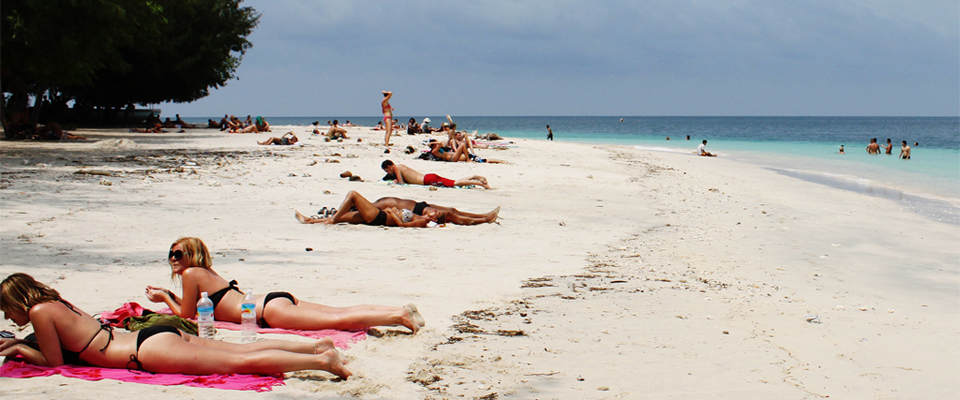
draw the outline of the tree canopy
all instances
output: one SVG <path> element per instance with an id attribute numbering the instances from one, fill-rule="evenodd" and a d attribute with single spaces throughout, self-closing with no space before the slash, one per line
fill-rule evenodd
<path id="1" fill-rule="evenodd" d="M 30 88 L 30 94 L 38 95 L 49 89 L 61 99 L 74 99 L 88 107 L 121 107 L 132 104 L 148 104 L 166 101 L 189 102 L 208 95 L 210 89 L 225 85 L 234 75 L 243 55 L 253 44 L 246 39 L 257 25 L 260 16 L 252 7 L 241 7 L 241 0 L 4 0 L 0 25 L 0 66 L 3 92 L 12 94 L 14 100 L 23 88 Z"/>

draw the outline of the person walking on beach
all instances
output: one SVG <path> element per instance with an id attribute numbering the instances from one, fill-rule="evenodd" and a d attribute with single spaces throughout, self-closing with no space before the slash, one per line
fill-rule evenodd
<path id="1" fill-rule="evenodd" d="M 705 149 L 706 143 L 707 145 L 707 140 L 703 140 L 701 144 L 699 145 L 697 150 L 699 155 L 701 156 L 716 157 L 716 155 L 706 151 Z"/>
<path id="2" fill-rule="evenodd" d="M 911 147 L 907 144 L 906 140 L 902 141 L 902 145 L 900 155 L 898 156 L 900 159 L 909 160 L 911 157 Z"/>
<path id="3" fill-rule="evenodd" d="M 549 125 L 546 125 L 546 127 L 548 131 L 547 140 L 553 141 L 553 134 L 552 130 Z"/>
<path id="4" fill-rule="evenodd" d="M 871 138 L 870 143 L 866 148 L 866 150 L 868 154 L 879 155 L 880 153 L 880 147 L 878 143 L 876 138 Z"/>
<path id="5" fill-rule="evenodd" d="M 885 149 L 885 153 L 888 155 L 892 155 L 892 150 L 893 146 L 890 138 L 887 138 L 886 140 L 886 144 L 883 146 L 881 146 Z"/>
<path id="6" fill-rule="evenodd" d="M 390 146 L 390 140 L 392 133 L 394 123 L 393 120 L 393 109 L 389 103 L 389 101 L 392 97 L 392 91 L 382 91 L 383 97 L 381 104 L 383 115 L 384 124 L 386 129 L 385 138 L 385 146 Z"/>

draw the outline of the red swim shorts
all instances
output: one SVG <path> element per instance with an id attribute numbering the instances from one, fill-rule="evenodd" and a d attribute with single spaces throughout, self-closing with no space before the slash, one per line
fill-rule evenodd
<path id="1" fill-rule="evenodd" d="M 431 173 L 424 175 L 424 185 L 442 186 L 447 187 L 452 187 L 455 185 L 455 181 L 441 177 L 436 174 Z"/>

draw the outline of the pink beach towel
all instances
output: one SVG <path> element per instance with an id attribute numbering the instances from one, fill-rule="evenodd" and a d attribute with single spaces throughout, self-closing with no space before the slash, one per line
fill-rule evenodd
<path id="1" fill-rule="evenodd" d="M 273 386 L 284 385 L 282 375 L 272 376 L 237 374 L 223 375 L 208 375 L 154 374 L 138 371 L 134 372 L 122 369 L 67 365 L 56 367 L 42 367 L 29 364 L 17 358 L 8 361 L 0 367 L 0 377 L 13 378 L 26 378 L 59 374 L 66 377 L 77 378 L 92 381 L 107 379 L 129 382 L 166 386 L 177 385 L 234 390 L 253 390 L 258 392 L 271 391 Z"/>

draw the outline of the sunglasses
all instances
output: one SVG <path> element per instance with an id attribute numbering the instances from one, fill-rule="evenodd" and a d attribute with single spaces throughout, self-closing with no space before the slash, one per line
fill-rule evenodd
<path id="1" fill-rule="evenodd" d="M 174 261 L 178 261 L 182 259 L 184 254 L 182 250 L 179 250 L 175 251 L 170 251 L 168 255 L 168 258 L 172 258 Z"/>

